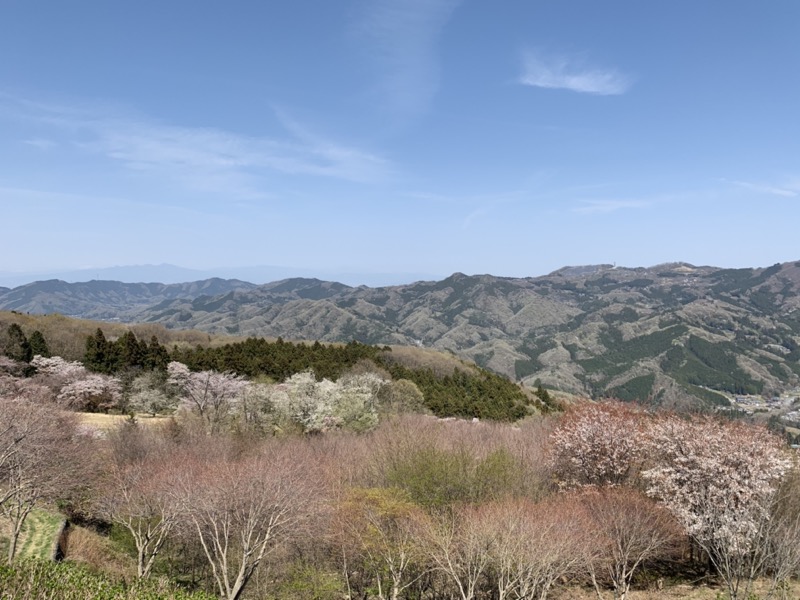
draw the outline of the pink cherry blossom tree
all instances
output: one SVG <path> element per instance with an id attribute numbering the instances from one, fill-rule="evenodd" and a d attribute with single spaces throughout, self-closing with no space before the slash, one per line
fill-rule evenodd
<path id="1" fill-rule="evenodd" d="M 550 435 L 551 449 L 549 462 L 560 488 L 565 490 L 588 486 L 615 486 L 633 483 L 638 475 L 646 455 L 647 445 L 645 441 L 646 413 L 634 405 L 613 401 L 598 403 L 584 403 L 568 411 Z"/>

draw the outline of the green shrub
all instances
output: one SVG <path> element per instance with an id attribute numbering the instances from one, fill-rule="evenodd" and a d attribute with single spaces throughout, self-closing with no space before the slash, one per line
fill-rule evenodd
<path id="1" fill-rule="evenodd" d="M 131 584 L 120 581 L 114 581 L 105 576 L 94 574 L 79 566 L 67 562 L 61 563 L 32 560 L 18 562 L 12 567 L 0 565 L 0 598 L 12 598 L 16 600 L 210 600 L 214 597 L 198 592 L 190 592 L 183 590 L 164 580 L 138 580 Z"/>

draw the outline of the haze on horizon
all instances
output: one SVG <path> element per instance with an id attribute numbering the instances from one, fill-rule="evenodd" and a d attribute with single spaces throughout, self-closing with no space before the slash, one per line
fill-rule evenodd
<path id="1" fill-rule="evenodd" d="M 0 111 L 1 273 L 45 273 L 164 263 L 207 272 L 232 266 L 279 265 L 300 274 L 446 275 L 455 272 L 534 277 L 568 265 L 611 263 L 633 267 L 678 261 L 724 267 L 758 267 L 798 259 L 796 225 L 800 220 L 800 121 L 795 117 L 800 95 L 800 39 L 795 32 L 800 5 L 790 0 L 758 5 L 743 0 L 649 4 L 626 0 L 611 5 L 582 0 L 560 4 L 511 0 L 502 6 L 454 0 L 359 0 L 228 5 L 190 2 L 111 4 L 97 0 L 39 5 L 13 0 L 0 6 L 0 21 L 7 24 L 0 41 Z"/>

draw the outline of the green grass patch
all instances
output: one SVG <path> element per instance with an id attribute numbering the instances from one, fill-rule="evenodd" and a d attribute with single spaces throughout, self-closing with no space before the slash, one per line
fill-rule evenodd
<path id="1" fill-rule="evenodd" d="M 64 519 L 62 515 L 41 509 L 34 509 L 25 521 L 19 545 L 17 557 L 19 560 L 32 559 L 50 560 L 53 546 L 60 531 Z"/>
<path id="2" fill-rule="evenodd" d="M 22 560 L 33 559 L 50 560 L 53 547 L 64 519 L 62 515 L 41 509 L 34 509 L 25 521 L 17 547 L 17 552 L 15 560 Z M 7 533 L 7 526 L 6 522 L 0 522 L 0 562 L 4 561 L 9 549 L 9 541 Z"/>
<path id="3" fill-rule="evenodd" d="M 43 561 L 28 560 L 16 563 L 12 566 L 0 565 L 0 598 L 20 600 L 211 600 L 215 597 L 203 593 L 186 591 L 168 582 L 160 580 L 141 580 L 128 584 L 100 574 L 95 574 L 80 566 L 64 562 L 58 563 Z"/>

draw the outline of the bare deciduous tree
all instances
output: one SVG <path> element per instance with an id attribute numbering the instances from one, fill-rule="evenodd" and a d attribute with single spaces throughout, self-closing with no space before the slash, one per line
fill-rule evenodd
<path id="1" fill-rule="evenodd" d="M 788 581 L 800 573 L 800 472 L 795 468 L 784 480 L 775 498 L 766 528 L 761 551 L 764 556 L 764 562 L 771 581 L 771 587 L 766 599 L 772 597 L 777 591 L 781 591 L 781 597 L 785 599 Z"/>
<path id="2" fill-rule="evenodd" d="M 391 600 L 397 600 L 402 592 L 416 582 L 424 572 L 420 567 L 424 557 L 423 547 L 420 541 L 427 519 L 421 508 L 416 505 L 401 491 L 393 488 L 353 489 L 339 507 L 336 522 L 344 553 L 357 555 L 365 566 L 372 571 L 378 590 L 378 595 L 382 600 L 388 596 Z M 384 585 L 384 578 L 388 579 L 388 585 Z M 415 566 L 416 572 L 410 575 Z"/>
<path id="3" fill-rule="evenodd" d="M 303 444 L 284 442 L 278 444 L 269 444 L 253 454 L 234 459 L 222 456 L 194 457 L 189 459 L 181 467 L 185 472 L 182 488 L 184 503 L 183 509 L 197 534 L 209 564 L 220 595 L 228 600 L 238 599 L 259 566 L 277 543 L 290 536 L 300 524 L 314 500 L 317 482 L 313 473 L 313 465 Z"/>
<path id="4" fill-rule="evenodd" d="M 429 549 L 429 556 L 433 569 L 443 574 L 455 588 L 461 600 L 473 600 L 478 592 L 480 583 L 490 565 L 490 549 L 492 541 L 481 521 L 470 507 L 453 511 L 444 511 L 434 518 L 427 532 L 426 539 Z"/>
<path id="5" fill-rule="evenodd" d="M 135 424 L 127 424 L 109 436 L 112 450 L 101 492 L 96 502 L 101 514 L 126 528 L 133 538 L 137 551 L 137 574 L 141 579 L 149 576 L 156 560 L 170 533 L 178 523 L 181 509 L 180 498 L 173 488 L 181 463 L 175 460 L 179 449 L 167 443 L 160 434 Z"/>
<path id="6" fill-rule="evenodd" d="M 8 520 L 10 532 L 8 561 L 13 562 L 24 523 L 35 506 L 44 499 L 54 499 L 66 496 L 69 489 L 76 484 L 76 470 L 79 460 L 80 447 L 74 420 L 66 414 L 20 399 L 16 400 L 0 400 L 0 514 Z"/>
<path id="7" fill-rule="evenodd" d="M 537 598 L 544 600 L 555 582 L 560 578 L 578 573 L 586 562 L 586 552 L 594 548 L 587 538 L 588 527 L 584 515 L 583 507 L 571 496 L 564 496 L 537 503 L 524 499 L 507 499 L 472 508 L 472 515 L 488 542 L 488 555 L 490 563 L 490 579 L 499 600 L 510 598 Z"/>
<path id="8" fill-rule="evenodd" d="M 587 513 L 587 539 L 596 545 L 596 551 L 587 565 L 598 598 L 602 598 L 598 577 L 607 578 L 612 587 L 614 599 L 624 600 L 628 594 L 635 572 L 647 561 L 673 556 L 684 535 L 680 526 L 667 510 L 635 490 L 619 488 L 588 489 L 580 494 L 579 499 Z"/>

